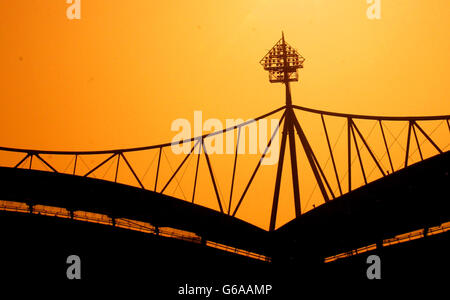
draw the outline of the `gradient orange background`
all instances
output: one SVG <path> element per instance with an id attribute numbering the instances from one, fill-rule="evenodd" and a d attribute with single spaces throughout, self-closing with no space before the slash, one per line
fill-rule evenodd
<path id="1" fill-rule="evenodd" d="M 175 134 L 170 129 L 172 121 L 178 118 L 193 119 L 193 110 L 203 110 L 203 119 L 252 118 L 284 105 L 284 91 L 281 85 L 269 84 L 267 74 L 258 63 L 285 31 L 287 41 L 306 58 L 305 68 L 300 71 L 300 83 L 292 83 L 293 103 L 308 107 L 348 113 L 382 115 L 440 115 L 450 113 L 450 38 L 450 2 L 446 0 L 412 0 L 382 1 L 382 20 L 369 20 L 366 15 L 367 4 L 365 0 L 342 1 L 326 0 L 201 0 L 131 1 L 81 0 L 81 20 L 67 20 L 65 0 L 28 1 L 22 0 L 10 1 L 0 0 L 0 98 L 0 146 L 9 147 L 60 150 L 99 150 L 150 145 L 170 141 Z M 243 207 L 239 217 L 266 228 L 271 201 L 270 196 L 264 205 L 260 203 Z M 280 205 L 280 223 L 286 222 L 294 216 L 290 205 Z M 251 163 L 239 183 L 244 186 L 255 163 Z M 267 194 L 265 189 L 252 191 L 257 199 Z M 229 175 L 223 175 L 221 185 L 229 186 Z M 315 128 L 305 118 L 301 126 Z M 267 191 L 273 190 L 273 178 Z M 272 173 L 276 167 L 267 167 Z"/>

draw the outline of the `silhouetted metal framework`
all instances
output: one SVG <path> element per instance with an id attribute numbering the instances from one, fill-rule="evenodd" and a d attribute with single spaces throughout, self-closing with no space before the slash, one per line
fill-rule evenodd
<path id="1" fill-rule="evenodd" d="M 298 81 L 298 69 L 303 67 L 303 63 L 305 60 L 295 49 L 286 43 L 283 34 L 281 39 L 277 43 L 266 55 L 260 62 L 266 71 L 269 71 L 269 78 L 270 82 L 275 83 L 279 82 L 282 83 L 293 81 Z"/>
<path id="2" fill-rule="evenodd" d="M 47 166 L 52 172 L 70 173 L 55 168 L 43 155 L 64 156 L 73 156 L 73 167 L 70 174 L 76 175 L 79 162 L 81 157 L 96 155 L 108 155 L 108 157 L 81 176 L 88 177 L 111 160 L 116 159 L 116 167 L 114 181 L 117 182 L 120 162 L 123 161 L 132 174 L 140 188 L 152 190 L 161 193 L 165 193 L 168 186 L 175 178 L 191 155 L 197 155 L 195 175 L 192 185 L 192 203 L 194 203 L 198 181 L 199 164 L 202 153 L 206 161 L 209 175 L 220 212 L 235 216 L 241 206 L 254 179 L 280 127 L 283 127 L 275 184 L 270 222 L 270 230 L 274 230 L 276 225 L 280 188 L 287 142 L 289 141 L 289 147 L 293 185 L 293 195 L 296 217 L 301 214 L 298 162 L 296 147 L 296 136 L 308 161 L 307 166 L 311 169 L 324 201 L 327 202 L 347 192 L 352 191 L 352 148 L 355 148 L 364 181 L 367 185 L 369 181 L 361 154 L 360 149 L 365 148 L 374 162 L 381 176 L 387 176 L 387 171 L 382 168 L 381 160 L 375 154 L 357 124 L 356 120 L 372 120 L 377 122 L 389 162 L 391 172 L 396 172 L 385 132 L 387 121 L 400 122 L 406 123 L 408 127 L 405 155 L 402 165 L 407 168 L 410 155 L 411 136 L 413 136 L 420 155 L 421 160 L 425 159 L 418 138 L 420 134 L 432 145 L 438 155 L 446 149 L 441 149 L 420 124 L 427 121 L 439 121 L 446 122 L 450 133 L 450 115 L 432 116 L 396 117 L 360 115 L 340 113 L 308 108 L 292 104 L 289 82 L 298 79 L 297 69 L 302 67 L 304 60 L 294 49 L 286 44 L 283 37 L 269 53 L 262 61 L 264 68 L 270 72 L 278 72 L 282 67 L 283 74 L 274 73 L 275 79 L 270 74 L 271 82 L 284 82 L 286 89 L 286 105 L 253 119 L 231 127 L 208 134 L 179 141 L 143 147 L 97 151 L 55 151 L 23 149 L 0 147 L 0 151 L 23 153 L 23 158 L 11 167 L 16 168 L 23 167 L 28 160 L 28 168 L 33 169 L 33 159 L 37 159 Z M 232 210 L 234 186 L 237 166 L 239 162 L 238 155 L 239 142 L 242 128 L 260 120 L 271 116 L 282 111 L 282 116 L 265 149 L 236 204 Z M 205 146 L 205 140 L 231 131 L 238 131 L 238 136 L 228 201 L 228 208 L 225 213 L 223 205 L 226 200 L 221 198 L 216 179 L 212 162 Z M 326 143 L 329 153 L 337 186 L 333 188 L 323 169 L 294 111 L 305 111 L 320 116 Z M 336 163 L 336 156 L 331 143 L 326 122 L 326 117 L 335 117 L 345 119 L 347 130 L 347 170 L 339 170 Z M 146 187 L 135 171 L 132 164 L 127 157 L 128 153 L 144 151 L 158 149 L 158 159 L 155 182 L 152 188 Z M 165 149 L 177 144 L 194 143 L 193 147 L 173 172 L 168 181 L 161 185 L 160 180 L 161 159 Z M 341 172 L 345 172 L 348 180 L 346 189 L 341 184 Z M 278 61 L 265 64 L 275 55 Z M 340 195 L 334 194 L 337 189 Z"/>

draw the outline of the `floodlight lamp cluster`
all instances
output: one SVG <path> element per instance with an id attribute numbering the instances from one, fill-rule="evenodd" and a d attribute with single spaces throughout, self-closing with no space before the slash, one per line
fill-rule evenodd
<path id="1" fill-rule="evenodd" d="M 283 37 L 267 54 L 260 62 L 266 71 L 269 71 L 269 81 L 273 83 L 294 81 L 298 81 L 298 69 L 303 68 L 303 63 L 305 60 L 296 50 L 285 42 Z M 287 74 L 287 80 L 285 80 L 285 74 Z"/>

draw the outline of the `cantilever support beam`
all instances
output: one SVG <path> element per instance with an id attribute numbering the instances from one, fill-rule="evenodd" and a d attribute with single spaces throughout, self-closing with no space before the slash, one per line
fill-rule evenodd
<path id="1" fill-rule="evenodd" d="M 195 172 L 194 182 L 192 198 L 192 203 L 194 203 L 196 190 L 198 175 L 199 166 L 201 155 L 202 143 L 203 143 L 202 139 L 201 139 L 199 147 L 199 153 L 197 155 L 196 171 Z"/>
<path id="2" fill-rule="evenodd" d="M 333 149 L 332 149 L 325 121 L 323 114 L 321 114 L 321 118 L 325 134 L 329 151 L 330 153 L 331 158 L 336 179 L 336 180 L 339 190 L 341 196 L 343 194 L 337 169 L 333 153 Z"/>
<path id="3" fill-rule="evenodd" d="M 206 150 L 205 144 L 202 139 L 202 145 L 203 149 L 206 159 L 208 167 L 212 181 L 216 196 L 220 210 L 221 213 L 223 213 L 223 209 L 218 189 L 214 176 L 212 168 L 209 157 Z"/>
<path id="4" fill-rule="evenodd" d="M 297 156 L 295 142 L 295 132 L 293 124 L 293 120 L 296 116 L 291 108 L 287 111 L 288 115 L 286 119 L 289 124 L 288 126 L 289 144 L 290 148 L 291 168 L 293 186 L 294 198 L 294 204 L 296 217 L 299 217 L 301 214 L 301 206 L 300 199 L 299 182 L 298 171 L 297 160 Z"/>
<path id="5" fill-rule="evenodd" d="M 128 161 L 123 153 L 120 154 L 127 165 L 135 178 L 143 190 L 144 188 L 145 190 L 145 188 L 141 181 L 136 174 L 134 170 Z"/>
<path id="6" fill-rule="evenodd" d="M 361 169 L 361 170 L 365 184 L 367 184 L 367 180 L 363 164 L 359 148 L 355 134 L 354 130 L 354 126 L 352 122 L 350 126 L 351 128 L 351 133 L 353 137 L 354 142 L 356 150 L 360 165 Z"/>
<path id="7" fill-rule="evenodd" d="M 114 153 L 105 160 L 95 167 L 89 171 L 83 176 L 86 177 L 93 173 L 94 172 L 106 163 L 117 155 L 118 155 L 118 153 Z"/>
<path id="8" fill-rule="evenodd" d="M 241 131 L 241 127 L 239 127 L 238 131 L 236 147 L 235 156 L 234 161 L 232 178 L 231 182 L 230 195 L 228 209 L 228 215 L 230 215 L 231 208 L 232 202 L 233 191 L 234 187 L 235 175 L 236 171 L 238 154 L 240 137 Z"/>
<path id="9" fill-rule="evenodd" d="M 313 151 L 312 153 L 311 153 L 317 167 L 327 187 L 329 192 L 333 199 L 335 198 L 334 192 L 333 191 L 322 169 L 318 161 L 318 160 L 315 155 Z"/>
<path id="10" fill-rule="evenodd" d="M 280 189 L 281 185 L 281 181 L 284 159 L 286 146 L 287 134 L 287 127 L 286 122 L 285 120 L 283 127 L 281 144 L 278 164 L 276 180 L 274 194 L 272 207 L 270 223 L 269 227 L 269 231 L 271 231 L 275 230 L 276 223 L 276 219 L 278 207 Z"/>
<path id="11" fill-rule="evenodd" d="M 78 158 L 78 154 L 75 154 L 75 157 L 73 171 L 73 175 L 76 175 L 76 171 Z"/>
<path id="12" fill-rule="evenodd" d="M 172 175 L 168 181 L 160 192 L 161 193 L 163 193 L 168 186 L 175 177 L 179 171 L 185 163 L 192 153 L 195 148 L 199 142 L 198 140 L 191 149 L 188 155 L 186 155 L 186 156 L 176 170 Z"/>
<path id="13" fill-rule="evenodd" d="M 161 160 L 161 156 L 163 149 L 162 147 L 159 148 L 158 161 L 156 174 L 155 181 L 154 189 L 155 193 L 157 191 L 157 187 L 159 175 L 160 166 Z"/>
<path id="14" fill-rule="evenodd" d="M 413 127 L 413 132 L 415 139 L 416 143 L 421 159 L 421 161 L 423 161 L 423 157 L 421 148 L 419 142 L 415 127 L 414 125 Z"/>
<path id="15" fill-rule="evenodd" d="M 349 116 L 347 119 L 347 156 L 348 172 L 347 170 L 348 176 L 348 192 L 351 192 L 352 188 L 351 187 L 352 174 L 351 173 L 352 170 L 351 165 L 352 165 L 351 158 L 351 119 Z"/>
<path id="16" fill-rule="evenodd" d="M 420 131 L 427 139 L 435 148 L 441 155 L 443 152 L 431 138 L 417 123 L 416 121 L 412 121 L 412 124 L 416 126 Z"/>
<path id="17" fill-rule="evenodd" d="M 374 152 L 371 149 L 360 131 L 352 119 L 350 119 L 352 125 L 358 134 L 363 143 L 374 161 L 379 170 L 383 176 L 387 176 L 386 175 L 383 169 L 375 156 Z"/>
<path id="18" fill-rule="evenodd" d="M 262 162 L 266 155 L 268 150 L 270 147 L 273 140 L 273 139 L 278 132 L 280 126 L 285 116 L 285 112 L 281 118 L 269 141 L 266 147 L 264 152 L 261 157 L 253 173 L 241 197 L 232 215 L 233 216 L 235 216 L 252 182 Z M 275 211 L 275 215 L 276 217 L 276 213 Z"/>
<path id="19" fill-rule="evenodd" d="M 329 202 L 329 197 L 327 193 L 323 182 L 320 176 L 318 169 L 321 166 L 316 165 L 314 158 L 314 153 L 303 130 L 300 125 L 297 119 L 294 114 L 294 124 L 307 157 L 309 163 L 321 192 L 325 202 Z"/>
<path id="20" fill-rule="evenodd" d="M 394 169 L 390 153 L 389 149 L 385 135 L 382 123 L 382 120 L 378 120 L 382 135 L 385 147 L 388 157 L 392 172 L 393 173 L 395 172 Z"/>
<path id="21" fill-rule="evenodd" d="M 37 153 L 33 154 L 42 162 L 54 172 L 57 173 L 59 172 L 46 161 Z"/>
<path id="22" fill-rule="evenodd" d="M 121 153 L 118 153 L 117 156 L 117 162 L 116 166 L 115 179 L 114 181 L 116 184 L 118 175 L 119 167 L 120 163 Z"/>
<path id="23" fill-rule="evenodd" d="M 406 168 L 408 166 L 409 152 L 410 148 L 410 144 L 411 130 L 413 125 L 412 121 L 409 121 L 407 137 L 407 144 L 405 158 L 405 162 L 404 167 Z"/>
<path id="24" fill-rule="evenodd" d="M 27 152 L 26 156 L 15 165 L 14 168 L 18 168 L 29 156 L 30 158 L 30 154 L 28 153 Z"/>

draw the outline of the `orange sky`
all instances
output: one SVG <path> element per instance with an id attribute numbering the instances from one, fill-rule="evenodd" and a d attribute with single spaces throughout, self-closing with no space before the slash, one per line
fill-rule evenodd
<path id="1" fill-rule="evenodd" d="M 437 115 L 450 113 L 450 57 L 450 2 L 446 0 L 410 0 L 382 1 L 382 20 L 367 20 L 365 0 L 340 1 L 328 0 L 202 0 L 130 1 L 82 0 L 82 20 L 67 20 L 65 11 L 68 6 L 64 0 L 26 1 L 0 1 L 0 93 L 1 99 L 0 122 L 0 146 L 58 150 L 94 150 L 141 146 L 170 141 L 175 134 L 170 129 L 172 121 L 178 118 L 193 119 L 193 110 L 203 110 L 203 118 L 249 118 L 261 115 L 284 104 L 284 91 L 282 85 L 269 84 L 267 75 L 258 62 L 277 41 L 284 29 L 287 41 L 306 58 L 305 68 L 300 71 L 301 82 L 292 84 L 293 103 L 303 106 L 349 113 L 384 115 Z M 271 199 L 261 200 L 267 191 L 263 188 L 252 191 L 257 204 L 244 206 L 240 217 L 260 226 L 266 226 Z M 289 220 L 293 216 L 291 207 L 280 203 L 280 222 Z M 251 173 L 248 169 L 239 180 L 240 190 Z M 229 183 L 229 172 L 219 180 L 225 190 Z M 316 126 L 305 119 L 302 124 L 305 128 Z M 211 191 L 204 190 L 204 198 Z M 138 171 L 143 173 L 147 165 Z M 272 173 L 275 167 L 267 167 Z"/>

